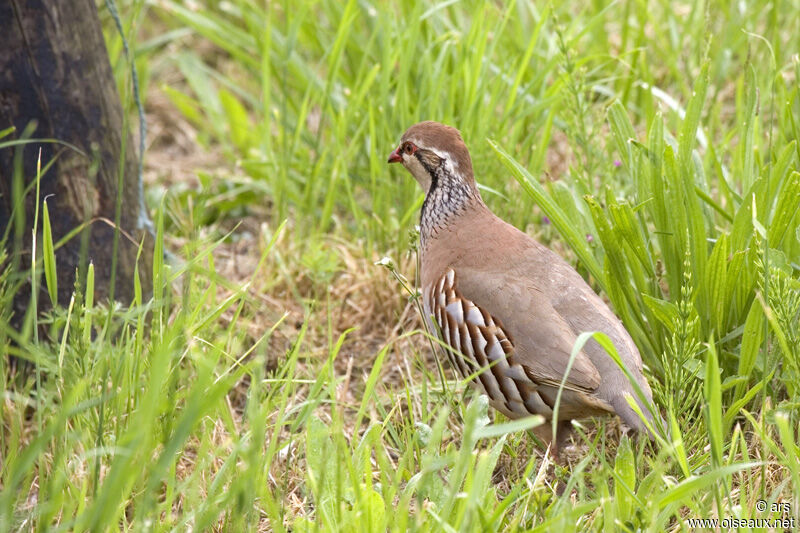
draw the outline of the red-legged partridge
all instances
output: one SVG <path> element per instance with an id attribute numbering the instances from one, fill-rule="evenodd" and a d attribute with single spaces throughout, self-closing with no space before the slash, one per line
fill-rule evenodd
<path id="1" fill-rule="evenodd" d="M 400 163 L 412 174 L 427 193 L 421 211 L 421 280 L 424 311 L 429 324 L 453 350 L 447 350 L 451 363 L 464 379 L 487 367 L 472 381 L 487 394 L 493 407 L 512 419 L 535 414 L 543 415 L 548 422 L 535 432 L 549 441 L 555 401 L 577 336 L 582 332 L 598 330 L 607 334 L 650 402 L 653 396 L 642 372 L 641 355 L 619 319 L 571 266 L 555 253 L 493 214 L 483 201 L 475 182 L 470 155 L 457 129 L 434 122 L 422 122 L 409 128 L 387 161 Z M 629 428 L 642 431 L 646 428 L 624 396 L 637 397 L 629 380 L 601 346 L 591 339 L 576 357 L 567 378 L 559 406 L 559 445 L 570 430 L 570 420 L 605 414 L 617 414 Z M 639 402 L 642 412 L 651 418 L 648 408 Z"/>

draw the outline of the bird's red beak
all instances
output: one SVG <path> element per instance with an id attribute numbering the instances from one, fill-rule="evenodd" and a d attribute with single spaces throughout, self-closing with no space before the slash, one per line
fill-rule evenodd
<path id="1" fill-rule="evenodd" d="M 399 152 L 400 148 L 399 146 L 394 150 L 392 151 L 388 159 L 388 163 L 391 163 L 402 162 L 402 157 Z"/>

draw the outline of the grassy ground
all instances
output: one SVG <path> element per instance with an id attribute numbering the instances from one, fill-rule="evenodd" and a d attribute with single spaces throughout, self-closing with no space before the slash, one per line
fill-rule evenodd
<path id="1" fill-rule="evenodd" d="M 447 530 L 686 530 L 695 518 L 759 518 L 800 520 L 800 389 L 800 151 L 799 8 L 796 2 L 606 2 L 553 4 L 456 2 L 189 2 L 154 0 L 120 5 L 141 79 L 148 122 L 147 189 L 159 242 L 175 259 L 153 265 L 154 294 L 121 307 L 93 301 L 91 287 L 77 286 L 73 303 L 43 316 L 28 335 L 0 330 L 0 347 L 14 343 L 37 371 L 19 375 L 0 359 L 4 394 L 0 409 L 0 529 L 5 530 Z M 607 298 L 638 344 L 670 434 L 652 444 L 621 438 L 615 421 L 582 422 L 565 465 L 552 465 L 526 429 L 536 421 L 505 421 L 440 364 L 423 331 L 415 297 L 415 227 L 422 196 L 410 176 L 384 162 L 406 127 L 425 118 L 457 125 L 468 143 L 485 200 L 498 214 L 560 252 Z M 133 106 L 121 39 L 106 19 L 108 47 L 126 105 Z M 0 314 L 9 309 L 10 285 L 0 283 Z"/>

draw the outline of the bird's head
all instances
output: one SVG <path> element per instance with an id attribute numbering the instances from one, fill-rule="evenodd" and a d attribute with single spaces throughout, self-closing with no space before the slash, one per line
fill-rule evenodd
<path id="1" fill-rule="evenodd" d="M 388 157 L 388 163 L 401 163 L 415 178 L 427 194 L 431 192 L 432 185 L 465 185 L 470 189 L 477 191 L 474 179 L 470 156 L 458 130 L 452 127 L 432 121 L 425 121 L 411 126 L 404 134 L 399 145 Z M 452 183 L 439 183 L 443 180 L 448 180 Z"/>

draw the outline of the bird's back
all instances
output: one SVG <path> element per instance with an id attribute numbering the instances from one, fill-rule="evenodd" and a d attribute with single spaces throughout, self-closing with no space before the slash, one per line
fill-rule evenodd
<path id="1" fill-rule="evenodd" d="M 561 380 L 576 337 L 583 331 L 600 331 L 609 336 L 624 363 L 638 382 L 650 402 L 650 389 L 643 375 L 639 352 L 621 322 L 575 270 L 559 256 L 530 237 L 497 217 L 480 202 L 429 239 L 423 244 L 421 280 L 423 288 L 435 282 L 448 267 L 454 270 L 458 280 L 458 288 L 463 296 L 487 311 L 501 323 L 513 339 L 515 358 L 535 376 L 544 376 L 548 382 Z M 589 340 L 570 370 L 569 382 L 588 393 L 575 400 L 579 405 L 573 405 L 562 397 L 561 419 L 595 415 L 607 410 L 617 413 L 626 424 L 640 430 L 644 428 L 638 416 L 627 403 L 625 393 L 637 397 L 628 379 L 602 347 L 595 340 Z M 640 403 L 643 413 L 649 411 Z"/>

